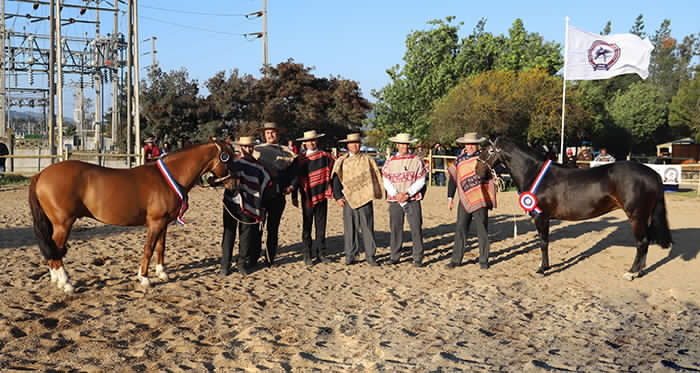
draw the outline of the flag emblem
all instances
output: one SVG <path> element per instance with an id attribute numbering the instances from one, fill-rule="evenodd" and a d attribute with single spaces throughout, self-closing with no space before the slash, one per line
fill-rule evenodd
<path id="1" fill-rule="evenodd" d="M 620 49 L 616 44 L 607 42 L 600 40 L 595 40 L 588 49 L 588 60 L 594 71 L 601 70 L 608 71 L 618 60 L 620 56 Z"/>

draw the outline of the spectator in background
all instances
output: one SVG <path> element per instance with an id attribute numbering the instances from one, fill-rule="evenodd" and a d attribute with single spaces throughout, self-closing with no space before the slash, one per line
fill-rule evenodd
<path id="1" fill-rule="evenodd" d="M 419 157 L 422 159 L 426 159 L 428 154 L 427 153 L 422 144 L 418 144 L 414 152 L 413 153 L 414 155 Z"/>
<path id="2" fill-rule="evenodd" d="M 171 151 L 170 148 L 169 142 L 164 142 L 162 148 L 162 154 L 160 155 L 164 156 Z"/>
<path id="3" fill-rule="evenodd" d="M 445 159 L 439 157 L 434 159 L 434 166 L 433 177 L 434 181 L 437 186 L 444 186 L 446 178 L 445 175 Z M 436 143 L 433 150 L 433 155 L 438 156 L 442 156 L 446 155 L 446 151 L 440 143 Z"/>
<path id="4" fill-rule="evenodd" d="M 616 161 L 614 157 L 608 153 L 606 148 L 601 148 L 599 155 L 593 160 L 596 162 L 614 162 Z"/>
<path id="5" fill-rule="evenodd" d="M 9 155 L 9 151 L 7 145 L 1 142 L 0 143 L 0 156 L 4 156 Z M 5 172 L 6 170 L 6 158 L 0 158 L 0 172 Z M 1 178 L 5 175 L 1 174 L 0 174 L 0 178 Z"/>
<path id="6" fill-rule="evenodd" d="M 152 162 L 156 160 L 160 157 L 161 153 L 159 148 L 155 145 L 153 137 L 150 137 L 145 140 L 145 145 L 143 150 L 144 154 L 144 164 L 147 163 Z"/>
<path id="7" fill-rule="evenodd" d="M 564 165 L 568 168 L 576 168 L 578 167 L 577 163 L 576 158 L 573 154 L 573 150 L 568 148 L 567 153 L 567 157 L 564 162 Z"/>
<path id="8" fill-rule="evenodd" d="M 295 154 L 300 155 L 304 153 L 300 153 L 299 148 L 297 147 L 292 139 L 288 140 L 288 148 L 294 152 Z"/>

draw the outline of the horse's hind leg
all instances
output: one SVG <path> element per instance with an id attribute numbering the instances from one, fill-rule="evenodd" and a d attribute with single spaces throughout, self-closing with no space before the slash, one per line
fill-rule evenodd
<path id="1" fill-rule="evenodd" d="M 65 270 L 62 260 L 67 251 L 67 247 L 66 243 L 72 226 L 76 218 L 71 218 L 61 224 L 53 224 L 53 233 L 52 238 L 58 249 L 58 259 L 48 259 L 48 265 L 51 277 L 51 282 L 56 282 L 57 287 L 67 293 L 73 293 L 73 287 Z"/>
<path id="2" fill-rule="evenodd" d="M 535 224 L 537 229 L 541 245 L 541 264 L 535 273 L 538 275 L 544 275 L 546 271 L 550 268 L 548 254 L 549 234 L 550 226 L 549 221 L 549 217 L 538 215 L 535 220 Z"/>
<path id="3" fill-rule="evenodd" d="M 647 223 L 638 219 L 632 218 L 630 220 L 635 238 L 637 250 L 635 258 L 630 270 L 623 275 L 623 278 L 630 281 L 641 275 L 644 268 L 645 268 L 649 242 L 647 232 Z"/>
<path id="4" fill-rule="evenodd" d="M 167 229 L 167 224 L 163 229 L 156 243 L 156 274 L 158 278 L 167 282 L 168 276 L 164 269 L 164 254 L 166 241 Z"/>

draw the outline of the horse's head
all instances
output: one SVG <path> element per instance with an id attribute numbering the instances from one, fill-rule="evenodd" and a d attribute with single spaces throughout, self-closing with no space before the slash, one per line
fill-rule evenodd
<path id="1" fill-rule="evenodd" d="M 498 139 L 494 141 L 489 139 L 490 145 L 482 150 L 477 160 L 477 165 L 475 171 L 476 175 L 483 179 L 487 179 L 496 174 L 494 169 L 498 164 L 503 162 L 503 153 L 501 148 L 497 145 Z"/>
<path id="2" fill-rule="evenodd" d="M 209 142 L 214 144 L 217 149 L 217 154 L 208 170 L 207 171 L 212 173 L 214 176 L 209 178 L 209 185 L 218 185 L 222 184 L 228 189 L 233 190 L 237 189 L 238 180 L 232 177 L 229 164 L 233 159 L 235 155 L 235 151 L 231 145 L 230 138 L 227 137 L 224 142 L 215 138 L 210 138 Z"/>

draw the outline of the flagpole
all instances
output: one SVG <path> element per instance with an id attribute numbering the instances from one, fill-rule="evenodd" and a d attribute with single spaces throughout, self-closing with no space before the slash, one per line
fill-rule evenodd
<path id="1" fill-rule="evenodd" d="M 562 105 L 561 135 L 561 138 L 559 160 L 559 164 L 564 164 L 564 139 L 565 117 L 565 106 L 566 84 L 567 77 L 566 72 L 566 60 L 568 52 L 568 26 L 569 18 L 567 15 L 565 18 L 565 44 L 564 59 L 563 82 Z"/>

